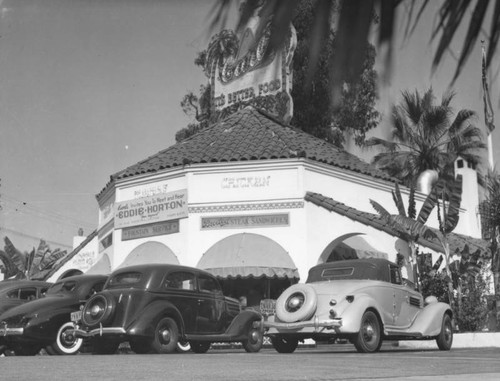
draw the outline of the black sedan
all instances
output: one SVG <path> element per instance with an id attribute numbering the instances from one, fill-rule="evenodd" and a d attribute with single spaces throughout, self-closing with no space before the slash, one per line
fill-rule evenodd
<path id="1" fill-rule="evenodd" d="M 35 355 L 44 347 L 49 354 L 58 354 L 65 355 L 78 353 L 84 341 L 76 338 L 72 335 L 73 327 L 70 317 L 72 312 L 77 309 L 88 299 L 103 288 L 107 277 L 103 275 L 79 275 L 62 279 L 49 288 L 45 297 L 11 309 L 0 316 L 0 345 L 3 349 L 12 351 L 17 355 Z"/>
<path id="2" fill-rule="evenodd" d="M 33 300 L 38 299 L 45 295 L 45 294 L 52 283 L 43 281 L 27 280 L 5 280 L 0 282 L 0 314 L 12 308 Z"/>
<path id="3" fill-rule="evenodd" d="M 202 354 L 208 350 L 212 342 L 241 342 L 246 352 L 258 352 L 262 346 L 263 336 L 261 330 L 253 327 L 254 322 L 261 322 L 261 315 L 253 310 L 242 311 L 238 301 L 223 295 L 221 288 L 216 278 L 209 273 L 199 269 L 183 266 L 157 264 L 133 266 L 119 269 L 110 275 L 103 291 L 91 297 L 83 309 L 75 312 L 72 317 L 76 324 L 74 334 L 79 338 L 92 338 L 94 353 L 114 353 L 120 343 L 128 341 L 132 350 L 137 353 L 171 353 L 176 351 L 179 342 L 189 343 L 193 352 Z"/>

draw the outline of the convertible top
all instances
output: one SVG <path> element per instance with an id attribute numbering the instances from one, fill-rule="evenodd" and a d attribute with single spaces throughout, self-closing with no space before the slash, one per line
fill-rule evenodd
<path id="1" fill-rule="evenodd" d="M 398 266 L 386 259 L 374 258 L 370 258 L 368 259 L 358 259 L 329 262 L 315 266 L 310 269 L 306 283 L 310 283 L 329 280 L 344 280 L 348 279 L 369 280 L 376 280 L 388 282 L 391 282 L 390 273 L 390 266 Z"/>

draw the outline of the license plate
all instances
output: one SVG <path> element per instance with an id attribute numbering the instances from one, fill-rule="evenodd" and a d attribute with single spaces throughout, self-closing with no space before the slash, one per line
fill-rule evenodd
<path id="1" fill-rule="evenodd" d="M 270 299 L 262 299 L 260 303 L 260 310 L 262 315 L 267 316 L 274 315 L 276 310 L 276 300 Z"/>
<path id="2" fill-rule="evenodd" d="M 74 322 L 79 322 L 81 319 L 82 315 L 82 311 L 80 310 L 71 313 L 71 321 Z"/>

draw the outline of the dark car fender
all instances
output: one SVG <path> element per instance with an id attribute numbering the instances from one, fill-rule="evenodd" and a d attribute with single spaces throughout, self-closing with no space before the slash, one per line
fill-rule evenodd
<path id="1" fill-rule="evenodd" d="M 26 338 L 39 340 L 47 342 L 52 342 L 56 338 L 59 328 L 65 323 L 71 321 L 70 316 L 74 309 L 75 308 L 66 307 L 68 308 L 59 308 L 54 311 L 45 311 L 41 313 L 36 317 L 30 320 L 30 321 L 25 327 L 23 337 Z"/>
<path id="2" fill-rule="evenodd" d="M 148 305 L 144 310 L 140 311 L 140 314 L 126 329 L 127 334 L 133 336 L 143 336 L 152 337 L 154 334 L 155 326 L 158 320 L 163 317 L 169 317 L 174 319 L 178 325 L 179 331 L 181 335 L 184 333 L 184 323 L 181 315 L 178 309 L 173 304 L 163 301 L 159 301 Z"/>
<path id="3" fill-rule="evenodd" d="M 446 313 L 448 313 L 452 319 L 453 318 L 453 314 L 450 306 L 447 303 L 437 302 L 426 305 L 422 311 L 418 314 L 409 330 L 413 332 L 417 332 L 422 334 L 422 336 L 427 336 L 432 337 L 437 336 L 441 331 L 443 318 Z"/>
<path id="4" fill-rule="evenodd" d="M 249 330 L 252 326 L 254 321 L 261 321 L 262 317 L 258 312 L 251 310 L 246 310 L 239 313 L 232 321 L 225 333 L 227 336 L 243 338 L 246 338 Z"/>

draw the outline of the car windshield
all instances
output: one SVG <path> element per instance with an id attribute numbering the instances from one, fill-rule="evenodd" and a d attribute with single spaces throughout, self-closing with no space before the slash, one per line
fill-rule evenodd
<path id="1" fill-rule="evenodd" d="M 120 273 L 113 276 L 109 281 L 109 286 L 112 287 L 120 286 L 131 287 L 135 285 L 140 282 L 142 277 L 142 273 L 138 272 L 123 272 L 125 273 Z"/>
<path id="2" fill-rule="evenodd" d="M 77 285 L 77 282 L 73 280 L 68 280 L 70 281 L 64 281 L 58 282 L 53 285 L 48 289 L 47 294 L 48 295 L 59 293 L 74 293 L 76 289 Z"/>

